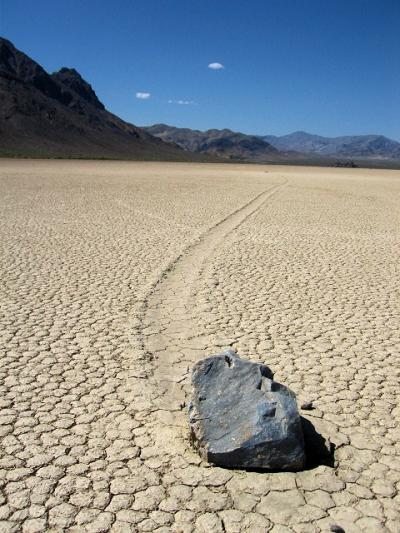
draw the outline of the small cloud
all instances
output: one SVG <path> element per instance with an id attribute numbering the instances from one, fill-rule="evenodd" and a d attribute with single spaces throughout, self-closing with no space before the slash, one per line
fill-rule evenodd
<path id="1" fill-rule="evenodd" d="M 224 69 L 224 67 L 221 63 L 217 62 L 213 62 L 208 65 L 208 69 L 209 68 L 213 70 L 217 70 Z"/>
<path id="2" fill-rule="evenodd" d="M 136 92 L 136 98 L 139 99 L 146 100 L 150 98 L 151 94 L 147 92 Z"/>
<path id="3" fill-rule="evenodd" d="M 187 100 L 168 100 L 168 104 L 187 105 L 197 105 L 196 102 Z"/>

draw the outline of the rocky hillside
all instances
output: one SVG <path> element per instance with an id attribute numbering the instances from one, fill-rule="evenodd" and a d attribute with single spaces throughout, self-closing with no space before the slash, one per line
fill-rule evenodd
<path id="1" fill-rule="evenodd" d="M 81 157 L 172 160 L 192 160 L 194 156 L 175 145 L 167 144 L 107 111 L 90 85 L 74 69 L 64 68 L 50 75 L 37 63 L 16 48 L 7 40 L 0 37 L 0 155 L 6 156 L 59 157 Z"/>
<path id="2" fill-rule="evenodd" d="M 278 159 L 280 157 L 279 151 L 267 142 L 257 137 L 225 129 L 220 130 L 216 129 L 212 129 L 205 131 L 194 130 L 186 128 L 178 128 L 162 124 L 157 124 L 152 126 L 143 128 L 149 133 L 165 141 L 174 143 L 188 151 L 207 154 L 217 156 L 224 159 L 260 162 Z"/>

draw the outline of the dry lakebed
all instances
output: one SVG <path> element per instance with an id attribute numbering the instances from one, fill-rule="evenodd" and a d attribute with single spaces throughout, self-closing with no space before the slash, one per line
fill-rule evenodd
<path id="1" fill-rule="evenodd" d="M 0 160 L 1 250 L 0 338 L 0 532 L 126 532 L 237 533 L 241 532 L 306 533 L 336 531 L 399 533 L 400 525 L 399 289 L 400 171 L 251 165 L 78 161 Z M 190 368 L 201 358 L 230 349 L 273 370 L 275 379 L 295 392 L 301 413 L 333 446 L 332 463 L 316 462 L 297 472 L 267 472 L 220 468 L 204 462 L 189 441 L 187 402 L 190 391 Z"/>

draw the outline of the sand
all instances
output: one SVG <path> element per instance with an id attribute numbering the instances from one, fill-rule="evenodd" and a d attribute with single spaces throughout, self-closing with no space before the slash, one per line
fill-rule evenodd
<path id="1" fill-rule="evenodd" d="M 399 297 L 400 172 L 387 170 L 331 169 L 275 166 L 112 162 L 0 160 L 1 319 L 0 408 L 0 531 L 142 532 L 327 532 L 333 523 L 349 532 L 399 531 L 400 518 Z M 317 464 L 300 473 L 269 473 L 230 471 L 203 464 L 188 443 L 186 412 L 189 387 L 188 370 L 196 359 L 232 346 L 241 356 L 268 364 L 278 380 L 292 387 L 300 403 L 311 400 L 316 409 L 302 413 L 335 445 L 335 466 Z"/>

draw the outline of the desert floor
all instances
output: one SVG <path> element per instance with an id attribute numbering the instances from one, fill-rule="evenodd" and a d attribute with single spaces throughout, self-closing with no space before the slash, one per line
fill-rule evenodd
<path id="1" fill-rule="evenodd" d="M 1 244 L 0 343 L 0 531 L 139 532 L 328 532 L 334 523 L 351 532 L 400 531 L 399 287 L 400 172 L 267 166 L 0 160 Z M 223 470 L 203 463 L 188 442 L 187 419 L 188 369 L 197 359 L 229 347 L 236 348 L 240 356 L 267 363 L 275 373 L 275 379 L 293 388 L 300 403 L 313 400 L 316 409 L 302 413 L 336 446 L 336 468 L 320 464 L 300 473 L 265 473 Z"/>

